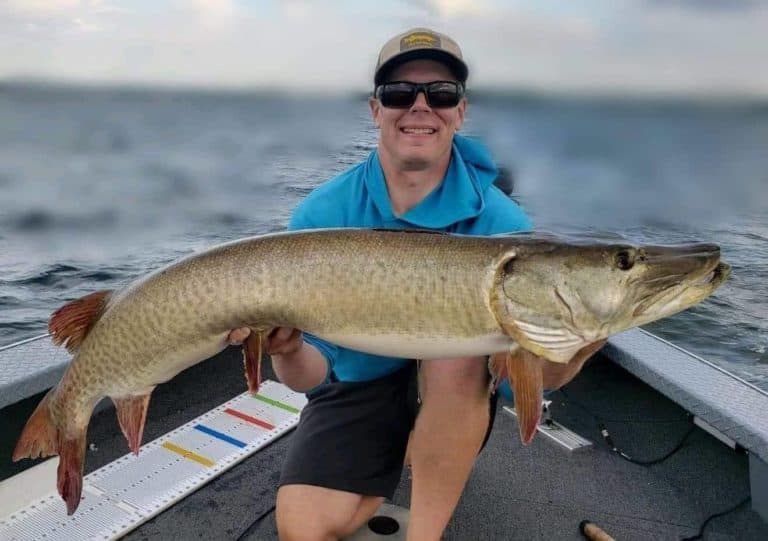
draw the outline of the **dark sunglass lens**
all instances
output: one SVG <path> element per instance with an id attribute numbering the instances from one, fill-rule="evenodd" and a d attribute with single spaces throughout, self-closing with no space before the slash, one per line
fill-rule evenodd
<path id="1" fill-rule="evenodd" d="M 415 89 L 413 85 L 398 83 L 388 84 L 383 85 L 380 97 L 383 106 L 394 108 L 406 108 L 411 106 L 415 100 Z"/>
<path id="2" fill-rule="evenodd" d="M 435 108 L 449 108 L 457 106 L 463 94 L 461 86 L 457 82 L 443 81 L 424 84 L 405 82 L 399 82 L 387 83 L 381 86 L 378 91 L 378 96 L 383 106 L 390 108 L 409 108 L 414 104 L 418 92 L 425 92 L 429 106 Z"/>
<path id="3" fill-rule="evenodd" d="M 457 84 L 448 82 L 439 82 L 429 85 L 428 92 L 429 103 L 431 107 L 440 108 L 444 108 L 455 107 L 459 103 L 461 95 Z"/>

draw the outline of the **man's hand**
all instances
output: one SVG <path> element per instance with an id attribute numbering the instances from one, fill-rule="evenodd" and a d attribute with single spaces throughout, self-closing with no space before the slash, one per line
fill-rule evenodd
<path id="1" fill-rule="evenodd" d="M 277 355 L 291 355 L 298 352 L 302 348 L 303 342 L 303 338 L 302 331 L 298 329 L 286 327 L 277 327 L 267 333 L 266 348 L 267 353 L 272 356 Z"/>
<path id="2" fill-rule="evenodd" d="M 237 346 L 241 345 L 247 339 L 251 332 L 250 328 L 246 327 L 235 329 L 230 332 L 227 338 L 228 343 L 233 346 Z"/>
<path id="3" fill-rule="evenodd" d="M 272 329 L 266 334 L 265 345 L 265 351 L 270 355 L 289 355 L 297 352 L 302 347 L 302 332 L 298 329 L 286 327 L 277 327 Z M 241 328 L 233 329 L 229 334 L 227 338 L 228 344 L 236 346 L 241 345 L 250 335 L 251 329 L 246 326 Z"/>

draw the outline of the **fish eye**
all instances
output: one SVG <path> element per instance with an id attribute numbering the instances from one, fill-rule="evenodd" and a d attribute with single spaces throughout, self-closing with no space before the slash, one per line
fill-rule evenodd
<path id="1" fill-rule="evenodd" d="M 626 250 L 622 250 L 616 254 L 615 259 L 616 266 L 621 270 L 630 270 L 634 265 L 634 259 L 633 255 L 630 251 Z"/>

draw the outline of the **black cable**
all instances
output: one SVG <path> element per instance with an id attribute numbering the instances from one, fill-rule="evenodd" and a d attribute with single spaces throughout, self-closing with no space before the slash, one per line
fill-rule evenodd
<path id="1" fill-rule="evenodd" d="M 751 499 L 751 497 L 747 497 L 734 506 L 724 511 L 710 515 L 704 522 L 700 528 L 699 532 L 694 536 L 680 539 L 680 541 L 693 541 L 703 539 L 704 532 L 706 528 L 711 521 L 715 519 L 736 511 L 737 510 L 748 503 Z"/>
<path id="2" fill-rule="evenodd" d="M 600 430 L 603 437 L 611 451 L 628 461 L 637 465 L 648 466 L 660 463 L 667 459 L 680 450 L 684 445 L 695 429 L 696 425 L 691 422 L 691 424 L 688 430 L 677 445 L 665 455 L 651 460 L 642 460 L 631 457 L 622 451 L 616 448 L 608 431 L 604 424 L 599 425 Z"/>
<path id="3" fill-rule="evenodd" d="M 263 512 L 257 517 L 251 523 L 240 535 L 235 541 L 243 541 L 246 537 L 249 534 L 259 525 L 261 521 L 274 511 L 276 510 L 276 505 L 273 504 L 272 506 Z"/>
<path id="4" fill-rule="evenodd" d="M 616 447 L 603 421 L 587 407 L 572 399 L 568 395 L 562 387 L 559 391 L 569 402 L 583 410 L 596 421 L 603 437 L 611 451 L 626 460 L 635 464 L 646 466 L 657 464 L 667 459 L 680 450 L 694 431 L 697 426 L 692 422 L 693 416 L 688 413 L 687 417 L 691 422 L 690 427 L 677 445 L 670 451 L 666 454 L 658 458 L 650 460 L 644 460 L 634 459 Z M 739 509 L 750 501 L 752 497 L 747 497 L 734 506 L 724 511 L 710 515 L 703 523 L 697 535 L 681 539 L 680 541 L 695 541 L 703 538 L 704 532 L 709 523 L 713 520 L 733 512 Z"/>
<path id="5" fill-rule="evenodd" d="M 584 411 L 594 419 L 597 423 L 602 436 L 611 452 L 630 462 L 638 465 L 647 466 L 658 464 L 669 458 L 683 447 L 688 439 L 693 434 L 695 427 L 690 414 L 685 417 L 691 422 L 690 426 L 677 445 L 663 456 L 649 460 L 636 459 L 628 455 L 623 451 L 617 448 L 613 441 L 604 421 L 597 415 L 590 410 L 590 409 L 569 397 L 562 387 L 559 391 L 568 401 Z"/>

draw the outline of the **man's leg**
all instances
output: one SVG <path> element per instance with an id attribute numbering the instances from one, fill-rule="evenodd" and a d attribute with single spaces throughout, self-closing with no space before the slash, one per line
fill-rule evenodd
<path id="1" fill-rule="evenodd" d="M 277 528 L 281 541 L 334 541 L 350 535 L 371 518 L 384 500 L 383 497 L 364 496 L 348 492 L 309 485 L 284 485 L 278 490 L 276 512 Z"/>
<path id="2" fill-rule="evenodd" d="M 415 411 L 407 399 L 415 367 L 409 365 L 394 373 L 370 382 L 334 382 L 326 384 L 311 393 L 291 440 L 281 473 L 276 515 L 281 539 L 292 541 L 308 539 L 327 540 L 350 535 L 371 517 L 385 497 L 393 493 L 400 479 L 409 431 L 413 425 Z"/>
<path id="3" fill-rule="evenodd" d="M 416 423 L 411 443 L 412 489 L 408 539 L 416 541 L 439 540 L 449 520 L 460 497 L 484 438 L 489 423 L 489 405 L 487 361 L 483 358 L 464 358 L 466 359 L 424 361 L 421 366 L 422 388 L 422 404 Z"/>

